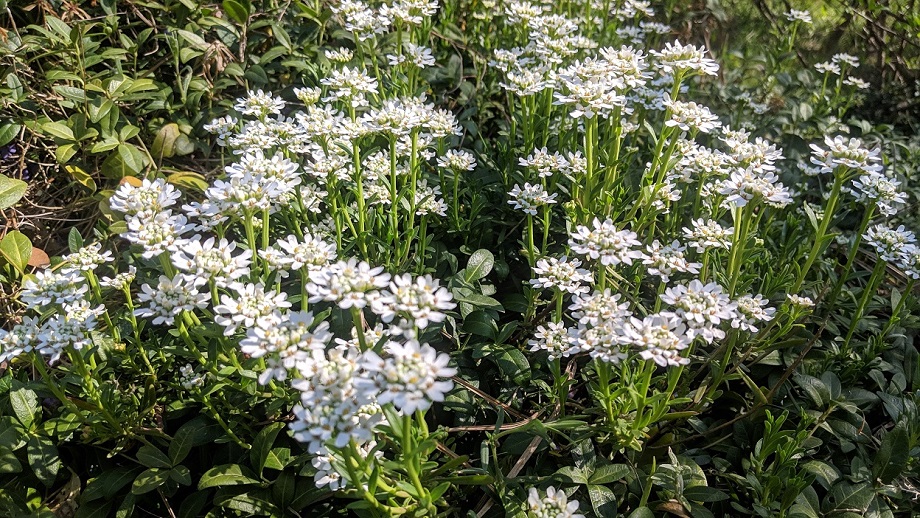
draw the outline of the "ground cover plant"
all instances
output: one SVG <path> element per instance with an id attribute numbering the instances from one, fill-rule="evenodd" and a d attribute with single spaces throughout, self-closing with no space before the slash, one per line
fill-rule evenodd
<path id="1" fill-rule="evenodd" d="M 768 54 L 714 54 L 681 27 L 695 15 L 686 6 L 633 0 L 547 2 L 422 0 L 199 4 L 132 2 L 129 15 L 102 1 L 100 19 L 45 15 L 3 35 L 8 59 L 1 138 L 17 174 L 0 178 L 0 202 L 9 218 L 0 246 L 7 325 L 0 335 L 0 514 L 7 516 L 520 516 L 524 517 L 913 516 L 918 508 L 920 356 L 914 343 L 920 256 L 915 234 L 914 145 L 893 131 L 850 118 L 871 86 L 859 57 L 839 52 L 803 66 L 799 43 L 815 21 L 807 10 L 787 10 Z M 42 227 L 39 209 L 27 192 L 81 193 L 68 231 Z M 29 178 L 25 160 L 55 160 L 67 178 Z M 62 252 L 36 246 L 43 232 L 60 236 Z"/>

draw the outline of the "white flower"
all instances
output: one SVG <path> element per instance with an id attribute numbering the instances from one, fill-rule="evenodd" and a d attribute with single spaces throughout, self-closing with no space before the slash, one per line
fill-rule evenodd
<path id="1" fill-rule="evenodd" d="M 760 293 L 756 295 L 744 295 L 738 298 L 735 302 L 737 306 L 737 317 L 732 322 L 732 327 L 752 332 L 757 332 L 758 328 L 754 325 L 760 322 L 771 321 L 775 312 L 776 308 L 767 307 L 769 300 L 764 299 Z"/>
<path id="2" fill-rule="evenodd" d="M 582 263 L 577 259 L 569 259 L 565 256 L 558 258 L 539 259 L 532 271 L 537 277 L 529 281 L 533 287 L 546 289 L 554 288 L 564 292 L 575 294 L 588 292 L 589 288 L 581 283 L 590 283 L 592 279 L 590 272 L 579 267 Z"/>
<path id="3" fill-rule="evenodd" d="M 332 339 L 328 322 L 322 321 L 316 324 L 312 312 L 282 313 L 276 310 L 271 318 L 257 320 L 258 326 L 248 328 L 246 337 L 240 341 L 240 351 L 254 358 L 265 358 L 266 367 L 259 377 L 259 383 L 266 384 L 272 379 L 283 381 L 287 379 L 290 372 L 294 372 L 310 359 L 315 350 L 323 351 Z"/>
<path id="4" fill-rule="evenodd" d="M 545 496 L 541 496 L 537 489 L 533 487 L 530 488 L 526 508 L 528 518 L 584 518 L 584 515 L 577 513 L 579 506 L 579 502 L 575 500 L 569 501 L 564 491 L 560 490 L 557 491 L 552 485 L 546 488 Z"/>
<path id="5" fill-rule="evenodd" d="M 435 65 L 435 60 L 431 49 L 423 46 L 420 46 L 408 42 L 404 43 L 405 55 L 408 62 L 418 68 L 427 68 Z"/>
<path id="6" fill-rule="evenodd" d="M 284 253 L 283 262 L 286 267 L 295 270 L 305 267 L 310 271 L 320 270 L 337 257 L 335 245 L 307 233 L 300 239 L 291 234 L 276 244 Z"/>
<path id="7" fill-rule="evenodd" d="M 643 264 L 648 265 L 648 273 L 661 277 L 661 281 L 667 283 L 674 272 L 689 273 L 698 274 L 702 264 L 687 261 L 684 255 L 685 248 L 676 239 L 669 245 L 661 245 L 658 240 L 654 240 L 652 244 L 647 247 L 647 254 L 643 260 Z"/>
<path id="8" fill-rule="evenodd" d="M 814 303 L 812 299 L 806 296 L 801 296 L 794 294 L 787 294 L 787 299 L 791 305 L 801 308 L 809 308 L 814 307 Z"/>
<path id="9" fill-rule="evenodd" d="M 196 373 L 194 365 L 187 364 L 179 368 L 179 384 L 186 390 L 191 391 L 205 385 L 207 378 L 207 373 Z"/>
<path id="10" fill-rule="evenodd" d="M 40 329 L 37 338 L 39 351 L 42 355 L 50 356 L 50 362 L 56 362 L 64 348 L 68 346 L 78 350 L 93 344 L 90 334 L 95 328 L 97 317 L 106 311 L 103 305 L 92 307 L 88 301 L 80 300 L 75 302 L 63 304 L 63 311 L 53 314 Z"/>
<path id="11" fill-rule="evenodd" d="M 881 171 L 883 167 L 875 162 L 881 161 L 879 156 L 880 150 L 876 148 L 871 150 L 864 147 L 863 143 L 860 139 L 854 138 L 847 139 L 842 136 L 833 137 L 825 136 L 825 143 L 826 149 L 816 144 L 811 144 L 812 154 L 811 162 L 820 167 L 822 172 L 831 172 L 838 167 L 846 167 L 852 169 L 859 169 L 869 173 Z"/>
<path id="12" fill-rule="evenodd" d="M 455 173 L 459 173 L 465 171 L 473 171 L 477 163 L 473 154 L 465 150 L 448 150 L 444 156 L 438 158 L 437 163 L 439 167 L 450 170 Z"/>
<path id="13" fill-rule="evenodd" d="M 610 289 L 606 289 L 602 292 L 596 291 L 589 295 L 578 294 L 572 297 L 572 301 L 568 308 L 571 312 L 571 316 L 583 325 L 599 326 L 603 322 L 614 322 L 630 315 L 628 302 L 620 303 L 621 293 L 612 293 Z"/>
<path id="14" fill-rule="evenodd" d="M 341 100 L 346 101 L 350 106 L 355 108 L 368 105 L 366 94 L 377 94 L 377 81 L 366 72 L 357 68 L 351 69 L 347 66 L 340 69 L 333 69 L 328 77 L 321 80 L 321 84 L 330 87 L 329 95 L 323 99 L 326 103 Z"/>
<path id="15" fill-rule="evenodd" d="M 683 232 L 690 246 L 695 247 L 698 253 L 702 253 L 709 249 L 730 249 L 734 231 L 733 227 L 726 228 L 722 226 L 716 221 L 700 218 L 691 221 L 693 228 L 684 227 Z"/>
<path id="16" fill-rule="evenodd" d="M 5 363 L 21 355 L 31 353 L 29 352 L 38 351 L 43 354 L 53 354 L 52 350 L 40 351 L 38 337 L 40 332 L 40 328 L 38 319 L 33 317 L 25 316 L 21 323 L 17 324 L 9 331 L 0 328 L 0 363 Z"/>
<path id="17" fill-rule="evenodd" d="M 145 318 L 152 318 L 152 325 L 173 325 L 175 317 L 183 311 L 189 311 L 207 306 L 208 294 L 200 292 L 197 284 L 200 280 L 180 273 L 171 279 L 161 274 L 156 289 L 148 284 L 141 285 L 141 291 L 138 295 L 139 303 L 148 305 L 135 309 L 135 315 Z"/>
<path id="18" fill-rule="evenodd" d="M 839 75 L 842 72 L 838 64 L 830 62 L 822 62 L 814 65 L 815 69 L 819 72 L 826 74 L 830 73 L 831 74 Z"/>
<path id="19" fill-rule="evenodd" d="M 27 277 L 23 283 L 20 297 L 21 301 L 31 307 L 38 308 L 51 304 L 57 304 L 61 305 L 75 302 L 82 299 L 89 289 L 83 276 L 73 271 L 66 271 L 56 272 L 49 269 L 35 271 L 34 276 Z"/>
<path id="20" fill-rule="evenodd" d="M 342 63 L 346 63 L 352 59 L 353 55 L 353 51 L 343 47 L 338 48 L 340 49 L 326 49 L 323 51 L 326 58 L 333 62 Z"/>
<path id="21" fill-rule="evenodd" d="M 880 213 L 884 216 L 891 216 L 897 213 L 900 208 L 907 203 L 907 194 L 899 190 L 900 182 L 894 179 L 889 178 L 879 171 L 861 175 L 857 180 L 853 180 L 851 192 L 859 202 L 874 202 Z"/>
<path id="22" fill-rule="evenodd" d="M 705 57 L 706 49 L 702 47 L 698 48 L 692 45 L 683 46 L 679 42 L 667 43 L 662 51 L 651 50 L 650 54 L 657 58 L 653 65 L 667 74 L 674 75 L 692 71 L 707 75 L 716 75 L 719 68 L 718 64 L 713 60 Z"/>
<path id="23" fill-rule="evenodd" d="M 525 183 L 523 188 L 516 184 L 508 195 L 513 199 L 507 201 L 514 208 L 532 216 L 537 215 L 537 208 L 544 205 L 556 203 L 557 193 L 551 195 L 538 184 Z"/>
<path id="24" fill-rule="evenodd" d="M 807 24 L 812 24 L 813 22 L 810 12 L 806 10 L 801 10 L 791 9 L 785 13 L 785 16 L 788 21 L 794 22 L 798 21 Z"/>
<path id="25" fill-rule="evenodd" d="M 569 333 L 563 322 L 554 323 L 549 321 L 545 326 L 543 325 L 538 326 L 533 339 L 529 340 L 527 344 L 531 346 L 530 352 L 548 351 L 548 359 L 551 361 L 561 357 L 568 357 L 571 353 L 571 347 Z"/>
<path id="26" fill-rule="evenodd" d="M 100 242 L 84 246 L 79 250 L 63 257 L 63 260 L 68 264 L 61 270 L 65 272 L 76 271 L 93 271 L 99 266 L 113 261 L 113 257 L 110 251 L 101 252 L 102 246 Z"/>
<path id="27" fill-rule="evenodd" d="M 301 392 L 301 402 L 292 410 L 296 420 L 289 425 L 296 440 L 308 442 L 308 450 L 315 452 L 325 452 L 327 443 L 340 448 L 354 440 L 359 446 L 373 439 L 373 428 L 383 419 L 372 392 L 357 389 L 356 385 L 361 374 L 359 363 L 361 356 L 353 349 L 334 349 L 327 351 L 317 348 L 311 350 L 310 355 L 297 365 L 301 378 L 292 382 L 291 386 Z"/>
<path id="28" fill-rule="evenodd" d="M 142 257 L 146 259 L 153 259 L 165 252 L 171 252 L 176 250 L 176 245 L 180 243 L 182 236 L 193 228 L 184 215 L 180 214 L 173 215 L 169 209 L 149 216 L 144 214 L 139 214 L 128 218 L 127 223 L 128 231 L 122 235 L 128 240 L 143 247 Z"/>
<path id="29" fill-rule="evenodd" d="M 372 301 L 372 310 L 381 317 L 381 321 L 390 323 L 396 315 L 411 319 L 411 324 L 422 329 L 427 328 L 430 322 L 437 323 L 443 322 L 446 317 L 444 312 L 453 309 L 456 305 L 450 292 L 444 287 L 439 286 L 439 281 L 428 275 L 421 276 L 414 279 L 409 273 L 392 277 L 388 290 L 383 291 L 380 296 Z"/>
<path id="30" fill-rule="evenodd" d="M 915 280 L 920 279 L 920 247 L 913 245 L 908 245 L 903 248 L 898 265 L 904 271 L 906 275 Z"/>
<path id="31" fill-rule="evenodd" d="M 877 224 L 867 229 L 863 237 L 867 244 L 874 247 L 882 260 L 888 262 L 894 262 L 899 260 L 906 247 L 916 244 L 916 237 L 914 233 L 906 229 L 903 224 L 894 229 L 885 224 Z"/>
<path id="32" fill-rule="evenodd" d="M 125 213 L 128 217 L 142 213 L 151 214 L 159 212 L 170 206 L 174 205 L 182 194 L 163 179 L 150 180 L 144 179 L 141 185 L 136 187 L 127 181 L 121 184 L 109 199 L 109 204 L 112 210 Z"/>
<path id="33" fill-rule="evenodd" d="M 594 260 L 599 260 L 604 265 L 618 265 L 622 263 L 629 265 L 636 259 L 642 259 L 645 255 L 640 251 L 633 248 L 641 246 L 636 233 L 628 230 L 617 230 L 610 218 L 602 222 L 595 218 L 591 229 L 585 226 L 578 226 L 575 233 L 570 236 L 569 245 L 574 253 L 587 256 Z"/>
<path id="34" fill-rule="evenodd" d="M 651 359 L 661 366 L 676 366 L 688 364 L 690 359 L 679 356 L 680 352 L 688 347 L 694 335 L 687 333 L 687 328 L 680 317 L 673 313 L 663 312 L 650 315 L 641 320 L 633 317 L 620 329 L 624 343 L 637 347 L 641 358 L 646 360 Z"/>
<path id="35" fill-rule="evenodd" d="M 863 90 L 868 89 L 872 86 L 870 83 L 860 78 L 852 76 L 849 76 L 843 79 L 843 85 L 854 86 L 858 89 Z"/>
<path id="36" fill-rule="evenodd" d="M 124 272 L 116 273 L 113 278 L 105 277 L 100 278 L 100 284 L 103 286 L 112 288 L 118 290 L 124 291 L 128 290 L 136 277 L 137 270 L 135 266 L 129 265 L 128 270 Z"/>
<path id="37" fill-rule="evenodd" d="M 696 336 L 702 336 L 707 343 L 712 343 L 716 339 L 722 339 L 726 335 L 719 327 L 723 321 L 730 321 L 737 317 L 736 306 L 722 290 L 721 286 L 713 282 L 704 285 L 698 280 L 694 279 L 688 284 L 683 284 L 668 288 L 660 297 L 662 301 L 676 308 L 677 315 L 684 319 L 689 326 L 688 335 L 692 338 Z"/>
<path id="38" fill-rule="evenodd" d="M 221 146 L 226 146 L 228 138 L 235 132 L 238 121 L 233 116 L 226 116 L 212 120 L 212 122 L 203 126 L 203 129 L 207 132 L 218 135 L 217 144 Z"/>
<path id="39" fill-rule="evenodd" d="M 222 239 L 215 244 L 216 239 L 212 237 L 202 242 L 200 235 L 196 235 L 192 239 L 181 242 L 172 253 L 172 262 L 178 269 L 206 280 L 213 280 L 218 287 L 225 287 L 234 281 L 248 274 L 252 254 L 251 250 L 245 250 L 233 257 L 236 247 L 236 243 Z"/>
<path id="40" fill-rule="evenodd" d="M 669 110 L 670 118 L 664 122 L 667 127 L 676 127 L 683 131 L 687 132 L 692 130 L 704 133 L 709 133 L 720 126 L 719 118 L 706 107 L 693 102 L 685 102 L 670 99 L 670 96 L 665 96 L 664 103 Z"/>
<path id="41" fill-rule="evenodd" d="M 249 91 L 246 98 L 238 98 L 234 108 L 243 115 L 254 116 L 262 118 L 272 114 L 280 114 L 286 103 L 279 97 L 275 97 L 269 92 L 264 92 L 260 89 L 256 91 Z"/>
<path id="42" fill-rule="evenodd" d="M 379 296 L 378 289 L 387 286 L 390 280 L 390 275 L 384 272 L 382 267 L 373 268 L 365 262 L 360 262 L 355 258 L 350 258 L 347 262 L 341 261 L 318 270 L 310 272 L 310 282 L 306 287 L 309 294 L 309 302 L 329 301 L 337 303 L 342 309 L 357 308 L 363 308 Z"/>
<path id="43" fill-rule="evenodd" d="M 519 165 L 536 171 L 539 177 L 543 178 L 552 176 L 555 173 L 569 170 L 569 163 L 564 156 L 557 152 L 550 154 L 545 147 L 541 149 L 535 149 L 532 154 L 524 158 L 519 158 Z"/>
<path id="44" fill-rule="evenodd" d="M 236 332 L 239 326 L 249 329 L 258 324 L 262 327 L 277 325 L 280 314 L 275 311 L 292 307 L 284 292 L 266 291 L 261 283 L 256 284 L 250 283 L 245 284 L 236 282 L 229 285 L 230 292 L 235 292 L 235 295 L 222 294 L 220 298 L 221 304 L 215 306 L 214 322 L 225 327 L 224 335 L 229 336 Z"/>
<path id="45" fill-rule="evenodd" d="M 424 411 L 431 407 L 432 403 L 443 401 L 446 393 L 452 389 L 453 381 L 439 379 L 453 376 L 457 373 L 456 369 L 448 367 L 449 359 L 447 354 L 440 354 L 427 344 L 421 344 L 413 340 L 403 344 L 388 342 L 384 348 L 388 354 L 385 360 L 372 351 L 365 352 L 361 365 L 367 372 L 367 377 L 359 380 L 359 385 L 367 392 L 375 393 L 379 404 L 391 403 L 405 415 L 410 415 L 416 411 Z"/>

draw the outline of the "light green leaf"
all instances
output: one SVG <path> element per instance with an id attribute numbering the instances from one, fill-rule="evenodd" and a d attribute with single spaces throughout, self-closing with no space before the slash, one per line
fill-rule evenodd
<path id="1" fill-rule="evenodd" d="M 21 180 L 10 178 L 4 175 L 0 175 L 0 211 L 13 206 L 23 197 L 28 187 L 27 183 Z"/>
<path id="2" fill-rule="evenodd" d="M 464 279 L 469 283 L 483 278 L 490 273 L 494 266 L 494 256 L 489 250 L 483 249 L 479 249 L 472 254 L 469 260 L 467 267 L 464 271 Z"/>
<path id="3" fill-rule="evenodd" d="M 237 464 L 226 464 L 211 469 L 202 475 L 197 489 L 213 487 L 252 484 L 260 483 L 255 474 L 245 467 Z"/>
<path id="4" fill-rule="evenodd" d="M 8 232 L 0 242 L 0 255 L 20 273 L 25 273 L 25 269 L 31 256 L 32 246 L 31 241 L 23 234 L 17 230 Z"/>
<path id="5" fill-rule="evenodd" d="M 38 398 L 36 393 L 28 388 L 22 386 L 13 390 L 10 394 L 10 403 L 13 409 L 15 415 L 24 428 L 30 429 L 41 412 Z M 17 382 L 13 382 L 15 387 Z"/>

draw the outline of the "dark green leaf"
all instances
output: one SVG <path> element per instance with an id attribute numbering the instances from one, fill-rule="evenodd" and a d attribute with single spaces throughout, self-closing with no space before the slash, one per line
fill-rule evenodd
<path id="1" fill-rule="evenodd" d="M 277 435 L 284 427 L 284 423 L 273 423 L 262 429 L 253 441 L 252 447 L 250 450 L 250 460 L 255 468 L 257 475 L 261 477 L 267 459 L 270 453 Z"/>
<path id="2" fill-rule="evenodd" d="M 212 487 L 237 485 L 254 484 L 259 482 L 255 474 L 245 467 L 237 464 L 226 464 L 211 469 L 202 475 L 197 489 L 202 489 Z"/>
<path id="3" fill-rule="evenodd" d="M 151 468 L 168 468 L 173 467 L 169 457 L 157 448 L 151 445 L 145 445 L 140 447 L 136 455 L 139 462 L 146 467 Z"/>
<path id="4" fill-rule="evenodd" d="M 132 494 L 140 495 L 152 491 L 165 483 L 168 479 L 170 470 L 163 468 L 151 468 L 144 471 L 135 479 L 131 489 Z"/>
<path id="5" fill-rule="evenodd" d="M 872 467 L 873 477 L 877 479 L 884 484 L 888 484 L 896 478 L 906 468 L 909 458 L 910 440 L 909 435 L 905 427 L 899 424 L 886 434 L 882 440 L 880 448 L 875 457 Z"/>
<path id="6" fill-rule="evenodd" d="M 602 518 L 615 518 L 618 516 L 617 511 L 618 506 L 615 495 L 611 489 L 601 485 L 588 485 L 587 487 L 590 500 L 597 517 Z"/>
<path id="7" fill-rule="evenodd" d="M 15 453 L 5 446 L 0 446 L 0 474 L 18 473 L 22 470 L 22 466 Z"/>
<path id="8" fill-rule="evenodd" d="M 40 436 L 34 436 L 29 438 L 27 445 L 27 457 L 30 465 L 37 478 L 47 487 L 51 487 L 54 483 L 58 472 L 62 465 L 57 449 L 53 442 L 48 437 Z"/>

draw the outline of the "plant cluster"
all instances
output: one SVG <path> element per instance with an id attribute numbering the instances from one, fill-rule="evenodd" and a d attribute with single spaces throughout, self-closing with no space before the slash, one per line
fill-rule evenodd
<path id="1" fill-rule="evenodd" d="M 89 238 L 72 228 L 66 253 L 45 260 L 22 231 L 9 231 L 0 242 L 5 288 L 22 311 L 0 335 L 0 459 L 0 510 L 13 517 L 74 511 L 77 516 L 487 516 L 560 517 L 738 516 L 909 516 L 918 501 L 920 356 L 913 342 L 920 245 L 899 215 L 911 201 L 904 177 L 886 164 L 882 148 L 842 123 L 863 85 L 846 74 L 859 60 L 843 53 L 818 66 L 823 87 L 811 93 L 831 120 L 820 138 L 751 123 L 769 110 L 725 93 L 722 66 L 705 47 L 681 41 L 647 1 L 527 1 L 342 0 L 295 4 L 318 61 L 296 79 L 247 89 L 222 112 L 196 123 L 212 137 L 221 166 L 206 174 L 178 177 L 153 154 L 110 175 L 119 182 L 100 194 L 101 214 Z M 221 10 L 248 32 L 252 7 L 226 0 Z M 161 150 L 195 146 L 164 127 L 155 136 Z M 88 139 L 111 139 L 100 130 L 73 142 L 57 121 L 46 124 L 60 131 L 57 151 Z M 141 132 L 133 125 L 111 156 L 130 163 L 120 149 Z M 807 11 L 788 12 L 793 29 L 811 21 Z M 25 187 L 11 181 L 8 207 L 20 199 Z M 270 25 L 276 38 L 289 12 Z M 80 80 L 88 107 L 92 81 Z"/>

